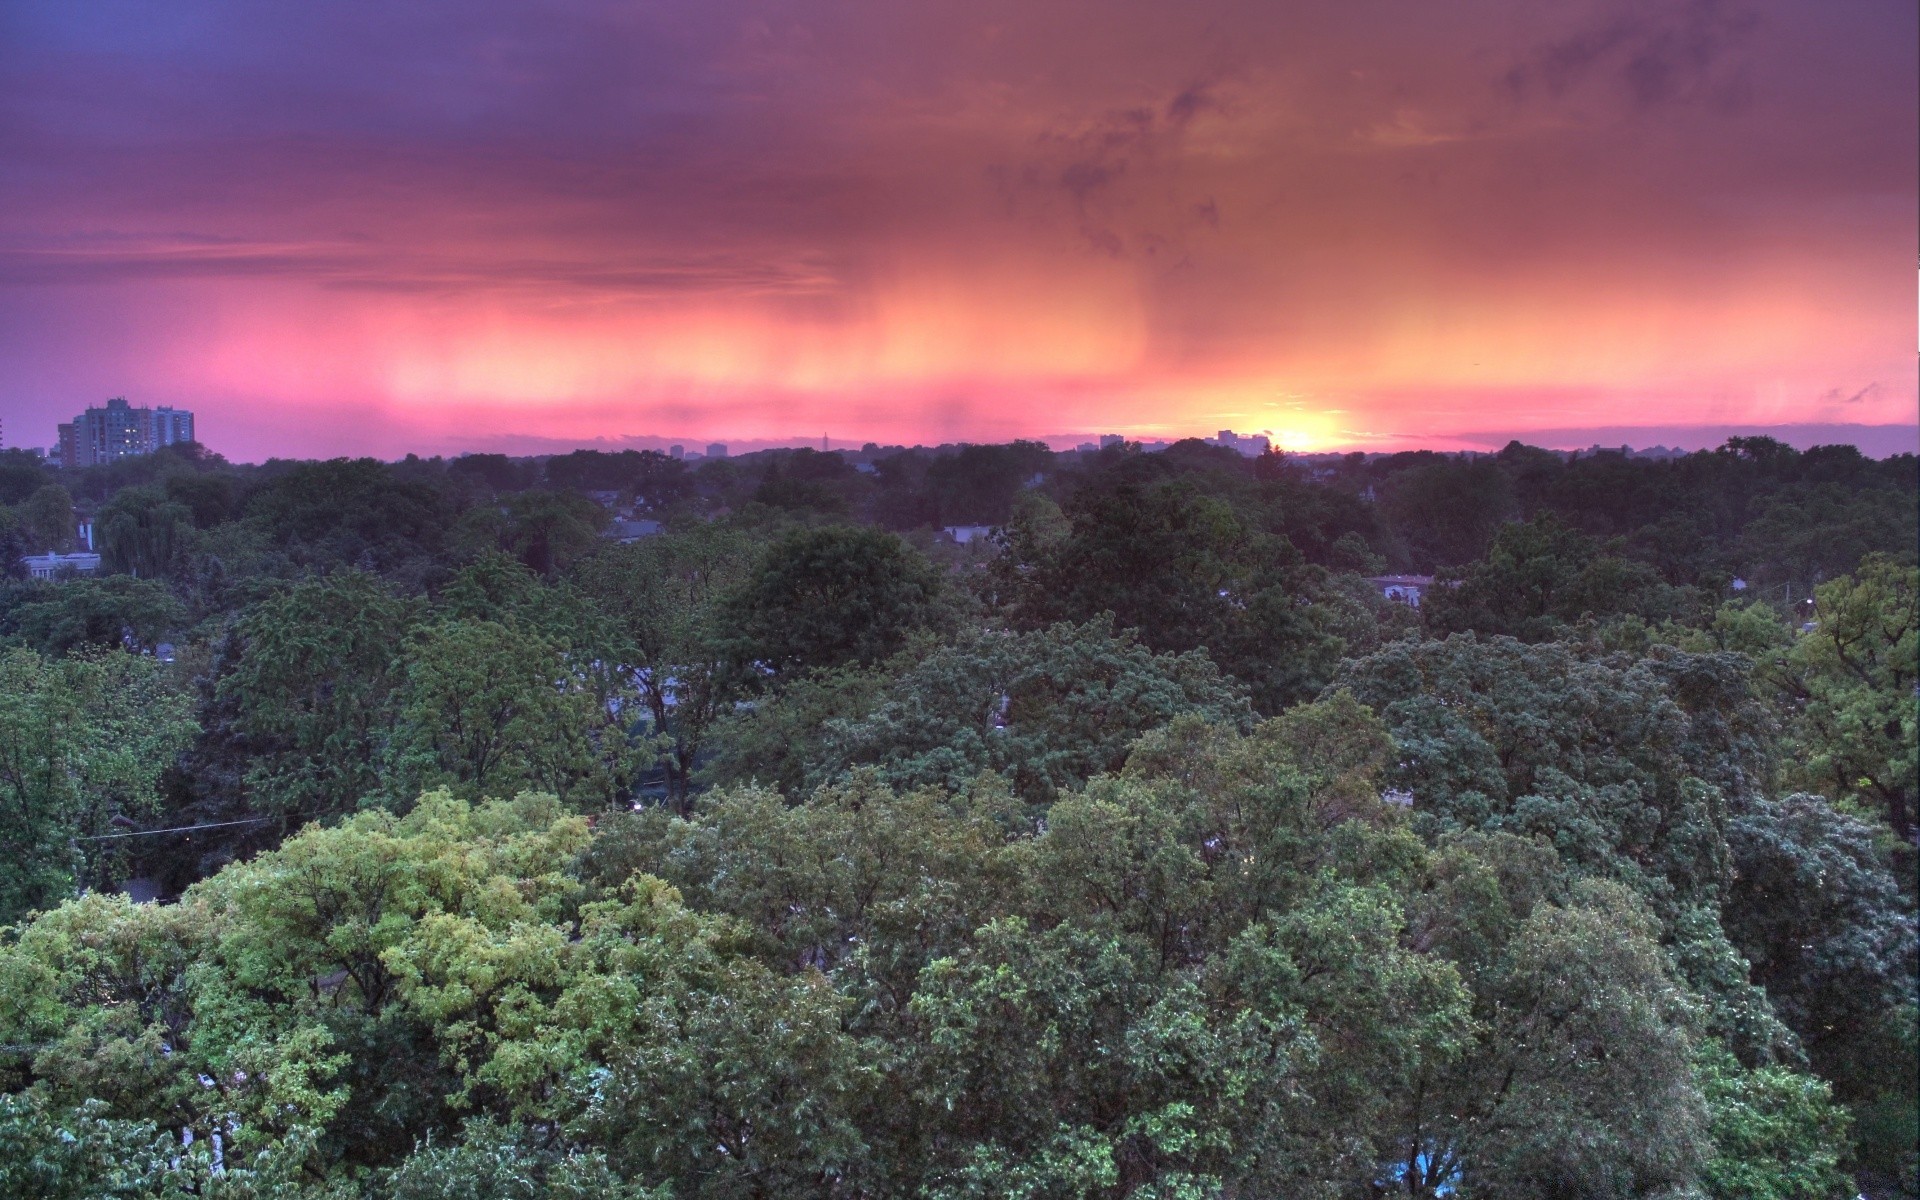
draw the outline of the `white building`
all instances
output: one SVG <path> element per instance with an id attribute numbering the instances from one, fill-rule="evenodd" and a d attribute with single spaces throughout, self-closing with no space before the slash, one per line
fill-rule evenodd
<path id="1" fill-rule="evenodd" d="M 1369 582 L 1373 584 L 1384 598 L 1404 603 L 1415 608 L 1420 607 L 1422 595 L 1433 586 L 1434 577 L 1429 575 L 1387 575 L 1369 578 Z"/>
<path id="2" fill-rule="evenodd" d="M 51 553 L 26 556 L 21 559 L 33 579 L 54 580 L 66 573 L 88 575 L 96 574 L 101 564 L 101 556 L 97 553 L 80 552 L 68 554 Z"/>

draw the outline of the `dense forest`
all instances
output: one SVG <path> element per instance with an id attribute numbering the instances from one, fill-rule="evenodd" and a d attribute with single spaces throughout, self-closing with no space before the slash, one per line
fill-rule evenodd
<path id="1" fill-rule="evenodd" d="M 295 1200 L 1341 1198 L 1915 1197 L 1920 463 L 1751 438 L 1664 461 L 1611 452 L 1246 457 L 1202 442 L 1055 454 L 1039 444 L 763 453 L 691 464 L 652 452 L 233 464 L 191 445 L 72 473 L 0 451 L 0 1192 L 30 1198 L 198 1196 Z M 98 575 L 31 580 L 20 557 L 74 548 L 84 526 L 103 561 Z M 1434 576 L 1417 607 L 1382 595 L 1386 575 Z"/>

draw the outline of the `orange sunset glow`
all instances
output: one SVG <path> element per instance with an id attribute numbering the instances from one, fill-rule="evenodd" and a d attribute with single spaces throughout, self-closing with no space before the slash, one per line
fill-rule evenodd
<path id="1" fill-rule="evenodd" d="M 1631 431 L 1915 424 L 1915 10 L 1911 4 L 1782 2 L 1361 4 L 725 3 L 8 6 L 0 16 L 0 370 L 8 445 L 43 443 L 76 408 L 115 395 L 198 410 L 206 443 L 231 456 L 532 450 L 626 438 L 918 442 L 1267 431 L 1286 449 L 1480 446 Z"/>

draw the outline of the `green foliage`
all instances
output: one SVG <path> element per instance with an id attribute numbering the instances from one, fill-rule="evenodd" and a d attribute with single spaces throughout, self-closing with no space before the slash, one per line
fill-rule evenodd
<path id="1" fill-rule="evenodd" d="M 863 528 L 832 526 L 795 530 L 772 544 L 732 598 L 726 623 L 739 637 L 742 658 L 784 675 L 854 663 L 871 666 L 900 650 L 917 630 L 947 628 L 956 616 L 951 588 L 926 558 L 893 534 Z"/>
<path id="2" fill-rule="evenodd" d="M 741 533 L 710 525 L 694 525 L 627 545 L 610 547 L 580 563 L 570 577 L 601 620 L 593 636 L 594 651 L 603 662 L 614 663 L 639 694 L 655 732 L 671 740 L 665 759 L 668 802 L 684 808 L 689 801 L 692 774 L 713 725 L 730 712 L 749 680 L 727 621 L 733 597 L 753 571 L 757 547 Z"/>
<path id="3" fill-rule="evenodd" d="M 1452 1161 L 1468 1188 L 1500 1194 L 1638 1196 L 1686 1186 L 1709 1150 L 1704 1106 L 1692 1083 L 1690 1021 L 1685 994 L 1670 975 L 1657 941 L 1658 925 L 1629 891 L 1612 884 L 1592 880 L 1574 888 L 1566 904 L 1542 903 L 1527 915 L 1497 958 L 1486 964 L 1476 993 L 1479 1042 L 1415 1094 L 1408 1131 L 1430 1130 L 1442 1179 Z"/>
<path id="4" fill-rule="evenodd" d="M 372 577 L 354 571 L 302 583 L 257 607 L 238 623 L 241 650 L 231 670 L 218 681 L 218 694 L 235 706 L 234 728 L 251 750 L 246 782 L 259 809 L 299 820 L 349 813 L 382 795 L 381 765 L 388 760 L 397 713 L 401 642 L 414 619 L 414 608 Z"/>
<path id="5" fill-rule="evenodd" d="M 125 576 L 109 576 L 101 578 L 78 577 L 51 583 L 38 581 L 14 587 L 7 611 L 0 618 L 0 627 L 19 641 L 52 655 L 67 654 L 87 647 L 141 649 L 155 646 L 183 625 L 184 609 L 162 581 Z"/>
<path id="6" fill-rule="evenodd" d="M 233 466 L 190 446 L 62 476 L 100 536 L 111 575 L 0 587 L 0 858 L 0 1126 L 0 1193 L 322 1198 L 1082 1198 L 1813 1196 L 1914 1192 L 1916 949 L 1913 899 L 1916 463 L 1740 438 L 1719 451 L 1655 463 L 1612 452 L 1249 458 L 1201 442 L 1055 456 L 1037 444 L 845 453 L 765 451 L 695 470 L 651 452 Z M 1 550 L 72 535 L 75 508 L 39 465 L 0 454 Z M 1459 580 L 1418 610 L 1386 602 L 1357 574 L 1442 567 Z M 597 536 L 608 494 L 663 518 L 670 532 L 623 547 Z M 1002 525 L 966 548 L 821 519 Z M 137 873 L 177 901 L 141 905 L 99 890 Z M 1738 573 L 1760 601 L 1709 609 Z M 124 652 L 168 638 L 175 664 Z"/>
<path id="7" fill-rule="evenodd" d="M 466 481 L 477 487 L 496 492 L 517 491 L 532 485 L 539 475 L 539 465 L 517 462 L 502 454 L 468 453 L 447 462 L 448 477 Z"/>
<path id="8" fill-rule="evenodd" d="M 481 1118 L 466 1123 L 457 1142 L 442 1146 L 426 1144 L 391 1171 L 382 1193 L 389 1200 L 670 1200 L 668 1188 L 653 1189 L 623 1179 L 611 1168 L 604 1153 L 547 1144 L 529 1132 Z"/>
<path id="9" fill-rule="evenodd" d="M 1834 799 L 1854 801 L 1880 812 L 1901 839 L 1911 842 L 1920 813 L 1920 631 L 1920 570 L 1881 555 L 1864 560 L 1857 576 L 1844 576 L 1821 585 L 1816 592 L 1813 623 L 1788 654 L 1788 668 L 1798 680 L 1802 705 L 1796 730 L 1803 754 L 1798 760 L 1799 776 Z"/>
<path id="10" fill-rule="evenodd" d="M 501 534 L 502 548 L 516 555 L 530 570 L 546 578 L 554 573 L 593 548 L 608 517 L 606 511 L 591 500 L 570 492 L 526 491 L 510 496 L 505 505 L 505 522 Z"/>
<path id="11" fill-rule="evenodd" d="M 302 567 L 321 570 L 344 566 L 365 570 L 415 574 L 437 553 L 454 522 L 456 502 L 449 490 L 426 476 L 405 477 L 370 459 L 338 459 L 325 462 L 269 465 L 274 474 L 245 500 L 244 519 Z"/>
<path id="12" fill-rule="evenodd" d="M 1680 594 L 1663 582 L 1652 566 L 1607 553 L 1598 542 L 1566 526 L 1550 513 L 1526 522 L 1502 526 L 1485 558 L 1472 563 L 1428 593 L 1422 608 L 1430 627 L 1442 632 L 1477 631 L 1483 635 L 1503 634 L 1529 641 L 1550 640 L 1582 620 L 1630 614 L 1653 622 L 1685 611 Z"/>
<path id="13" fill-rule="evenodd" d="M 469 798 L 505 796 L 532 789 L 550 792 L 583 807 L 604 807 L 627 800 L 647 756 L 620 714 L 620 697 L 609 697 L 557 644 L 526 629 L 488 620 L 454 619 L 426 626 L 413 634 L 395 704 L 390 787 L 403 795 L 443 786 Z"/>
<path id="14" fill-rule="evenodd" d="M 36 553 L 65 552 L 73 548 L 76 529 L 72 495 L 61 485 L 49 483 L 39 487 L 19 505 L 18 516 Z"/>
<path id="15" fill-rule="evenodd" d="M 217 1165 L 208 1142 L 184 1148 L 150 1122 L 112 1118 L 103 1102 L 93 1099 L 65 1111 L 50 1111 L 32 1095 L 0 1095 L 0 1192 L 20 1200 L 184 1200 L 201 1195 L 231 1200 L 295 1200 L 303 1196 L 319 1200 L 325 1193 L 319 1189 L 305 1190 L 269 1163 L 264 1170 L 238 1163 Z"/>
<path id="16" fill-rule="evenodd" d="M 1846 1153 L 1847 1114 L 1832 1103 L 1826 1083 L 1778 1066 L 1746 1071 L 1727 1050 L 1710 1043 L 1703 1045 L 1695 1059 L 1695 1074 L 1708 1109 L 1714 1154 L 1702 1167 L 1702 1187 L 1713 1200 L 1848 1200 L 1857 1191 L 1838 1168 Z"/>
<path id="17" fill-rule="evenodd" d="M 1661 905 L 1716 902 L 1728 876 L 1724 832 L 1727 798 L 1753 795 L 1769 769 L 1751 729 L 1762 718 L 1733 656 L 1691 656 L 1662 647 L 1647 658 L 1589 657 L 1562 643 L 1529 647 L 1511 639 L 1479 640 L 1469 633 L 1438 642 L 1400 643 L 1347 666 L 1342 682 L 1385 716 L 1404 755 L 1398 781 L 1411 795 L 1418 823 L 1435 836 L 1463 829 L 1499 830 L 1547 838 L 1566 862 L 1582 870 L 1626 881 Z"/>
<path id="18" fill-rule="evenodd" d="M 847 667 L 810 673 L 785 683 L 777 693 L 741 703 L 715 723 L 711 740 L 716 749 L 700 775 L 705 782 L 718 785 L 763 784 L 798 800 L 816 784 L 815 769 L 822 737 L 830 721 L 857 721 L 871 710 L 893 677 L 893 666 L 914 656 L 911 648 L 896 659 L 873 669 Z"/>
<path id="19" fill-rule="evenodd" d="M 1386 483 L 1380 502 L 1403 539 L 1411 565 L 1423 571 L 1464 565 L 1482 556 L 1515 506 L 1512 485 L 1494 463 L 1422 454 L 1405 470 L 1395 473 Z"/>
<path id="20" fill-rule="evenodd" d="M 1791 487 L 1770 502 L 1742 531 L 1739 548 L 1745 557 L 1769 563 L 1781 578 L 1812 581 L 1850 573 L 1870 555 L 1891 554 L 1911 567 L 1920 542 L 1920 513 L 1911 496 L 1888 488 L 1856 491 L 1836 482 Z"/>
<path id="21" fill-rule="evenodd" d="M 112 817 L 148 817 L 158 808 L 157 781 L 194 732 L 190 706 L 163 663 L 118 651 L 93 652 L 50 661 L 32 651 L 18 648 L 0 652 L 0 859 L 9 865 L 0 875 L 0 922 L 12 922 L 29 910 L 54 905 L 87 876 L 86 858 L 71 839 L 108 832 Z"/>
<path id="22" fill-rule="evenodd" d="M 171 498 L 166 490 L 155 486 L 122 489 L 96 514 L 95 523 L 103 565 L 110 570 L 148 578 L 170 576 L 182 566 L 195 521 L 193 509 Z"/>
<path id="23" fill-rule="evenodd" d="M 1017 441 L 1006 445 L 967 445 L 955 454 L 938 458 L 928 465 L 924 481 L 941 525 L 1002 525 L 1009 519 L 1015 499 L 1031 476 L 1044 472 L 1051 464 L 1052 455 L 1042 443 Z"/>
<path id="24" fill-rule="evenodd" d="M 1289 541 L 1250 524 L 1225 500 L 1200 493 L 1190 481 L 1174 480 L 1145 485 L 1125 477 L 1076 492 L 1067 506 L 1065 523 L 1043 505 L 1023 509 L 1004 538 L 1006 553 L 995 566 L 998 591 L 1018 626 L 1033 629 L 1060 621 L 1085 622 L 1110 612 L 1117 627 L 1135 631 L 1145 645 L 1158 652 L 1206 651 L 1227 673 L 1249 684 L 1256 709 L 1268 714 L 1315 693 L 1331 674 L 1347 644 L 1345 626 L 1367 614 L 1329 586 L 1324 571 L 1307 565 Z"/>
<path id="25" fill-rule="evenodd" d="M 12 509 L 0 504 L 0 581 L 26 577 L 28 571 L 21 559 L 35 552 L 28 532 L 17 513 Z"/>
<path id="26" fill-rule="evenodd" d="M 752 496 L 754 503 L 771 509 L 843 517 L 850 511 L 849 494 L 857 478 L 854 469 L 838 456 L 802 448 L 796 450 L 774 452 Z"/>
<path id="27" fill-rule="evenodd" d="M 1730 823 L 1729 841 L 1736 872 L 1726 911 L 1727 932 L 1753 963 L 1753 975 L 1805 1043 L 1812 1062 L 1849 1102 L 1870 1099 L 1890 1085 L 1912 1096 L 1914 1083 L 1886 1069 L 1900 1054 L 1902 1005 L 1911 1003 L 1920 973 L 1912 898 L 1896 883 L 1875 843 L 1872 826 L 1835 810 L 1818 796 L 1800 795 L 1753 805 Z"/>
<path id="28" fill-rule="evenodd" d="M 0 506 L 16 505 L 27 499 L 48 481 L 45 463 L 36 453 L 20 448 L 0 448 Z"/>
<path id="29" fill-rule="evenodd" d="M 882 779 L 902 788 L 937 783 L 956 790 L 985 770 L 1006 776 L 1019 796 L 1042 804 L 1097 774 L 1119 768 L 1136 737 L 1181 715 L 1196 714 L 1216 723 L 1245 726 L 1253 716 L 1242 693 L 1201 654 L 1155 655 L 1126 636 L 1116 637 L 1108 620 L 1081 625 L 1059 625 L 1033 633 L 983 633 L 935 651 L 888 682 L 863 714 L 829 722 L 819 743 L 821 759 L 810 775 L 816 781 L 857 764 L 875 764 Z"/>

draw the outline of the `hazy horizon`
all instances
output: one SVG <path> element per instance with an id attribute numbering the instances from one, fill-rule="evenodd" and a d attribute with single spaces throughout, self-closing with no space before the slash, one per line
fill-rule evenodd
<path id="1" fill-rule="evenodd" d="M 1359 450 L 1372 454 L 1419 450 L 1491 453 L 1515 440 L 1544 449 L 1566 451 L 1627 446 L 1636 452 L 1662 448 L 1689 452 L 1714 449 L 1736 436 L 1766 436 L 1803 451 L 1817 445 L 1852 445 L 1868 458 L 1879 459 L 1920 452 L 1920 426 L 1886 425 L 1800 424 L 1768 426 L 1623 426 L 1513 432 L 1483 432 L 1424 439 L 1412 436 L 1367 444 L 1338 444 L 1309 449 L 1276 445 L 1276 450 L 1309 455 L 1343 453 Z M 503 434 L 468 440 L 338 449 L 310 445 L 304 452 L 247 455 L 230 452 L 213 429 L 202 440 L 207 449 L 235 463 L 368 456 L 394 462 L 409 455 L 450 458 L 473 453 L 498 453 L 516 457 L 535 457 L 581 450 L 651 450 L 663 452 L 678 444 L 689 454 L 703 455 L 714 442 L 727 446 L 730 457 L 783 448 L 821 448 L 821 437 L 802 434 L 757 438 L 647 434 L 604 435 L 578 438 L 552 438 L 529 434 Z M 1167 444 L 1186 438 L 1212 439 L 1217 430 L 1139 438 L 1118 430 L 1088 430 L 1083 432 L 1042 434 L 1020 439 L 1041 442 L 1058 453 L 1116 432 L 1133 440 Z M 888 441 L 828 434 L 832 451 L 854 451 L 866 444 L 928 449 L 944 445 L 996 443 L 963 439 Z M 1242 429 L 1234 431 L 1243 436 L 1264 431 Z"/>

